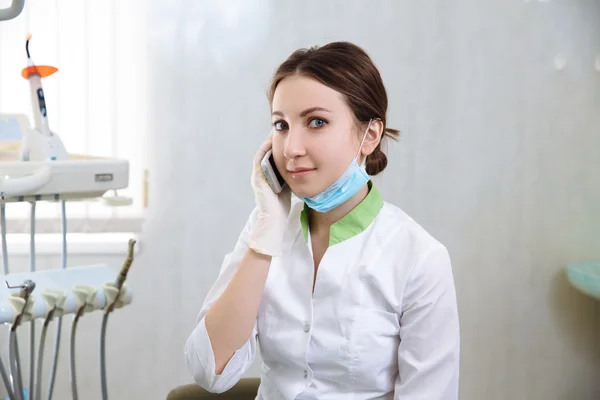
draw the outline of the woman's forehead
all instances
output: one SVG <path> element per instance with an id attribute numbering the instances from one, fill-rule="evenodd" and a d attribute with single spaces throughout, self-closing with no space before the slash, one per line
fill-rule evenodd
<path id="1" fill-rule="evenodd" d="M 306 110 L 314 108 L 318 108 L 327 110 L 332 113 L 345 112 L 347 108 L 345 101 L 342 94 L 314 79 L 303 76 L 296 75 L 287 77 L 280 82 L 275 91 L 273 99 L 272 109 L 274 113 L 281 114 L 292 117 L 299 116 Z"/>

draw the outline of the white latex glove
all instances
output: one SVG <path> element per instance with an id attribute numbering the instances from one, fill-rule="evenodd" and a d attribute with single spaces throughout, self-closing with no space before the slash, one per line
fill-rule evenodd
<path id="1" fill-rule="evenodd" d="M 282 252 L 283 235 L 287 225 L 291 202 L 291 192 L 287 185 L 281 193 L 275 194 L 271 188 L 263 172 L 260 164 L 265 155 L 272 147 L 272 140 L 270 136 L 267 141 L 263 143 L 255 155 L 251 182 L 254 192 L 257 211 L 257 218 L 252 228 L 251 236 L 249 244 L 250 248 L 259 253 L 271 256 L 279 256 Z"/>

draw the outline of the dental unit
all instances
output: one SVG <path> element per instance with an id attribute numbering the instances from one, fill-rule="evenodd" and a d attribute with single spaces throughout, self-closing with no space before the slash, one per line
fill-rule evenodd
<path id="1" fill-rule="evenodd" d="M 99 355 L 101 392 L 103 400 L 108 398 L 106 375 L 106 328 L 109 314 L 132 303 L 132 291 L 125 281 L 134 259 L 135 240 L 129 240 L 125 262 L 120 270 L 104 264 L 67 267 L 67 217 L 66 208 L 69 201 L 101 201 L 107 206 L 125 206 L 131 204 L 131 199 L 116 194 L 118 190 L 127 188 L 129 183 L 129 164 L 127 160 L 69 153 L 59 135 L 52 130 L 42 81 L 58 72 L 57 68 L 45 65 L 36 65 L 31 56 L 32 34 L 27 34 L 25 44 L 27 65 L 20 74 L 29 84 L 33 121 L 32 126 L 27 115 L 20 114 L 0 114 L 0 230 L 4 285 L 0 285 L 0 322 L 9 327 L 9 357 L 7 365 L 0 356 L 0 376 L 9 400 L 41 400 L 45 390 L 45 400 L 52 400 L 56 379 L 66 379 L 57 375 L 63 319 L 68 313 L 73 315 L 70 335 L 69 358 L 69 376 L 72 399 L 79 399 L 75 358 L 76 332 L 79 320 L 88 313 L 102 312 L 103 316 L 99 339 Z M 58 267 L 38 269 L 36 263 L 36 205 L 40 202 L 55 202 L 60 204 L 61 224 L 61 261 Z M 7 234 L 7 216 L 11 203 L 30 203 L 30 249 L 29 272 L 12 273 L 9 264 Z M 29 380 L 23 377 L 17 332 L 29 327 Z M 25 0 L 13 0 L 8 8 L 0 10 L 0 22 L 18 17 L 25 5 Z M 48 372 L 44 374 L 44 356 L 50 356 L 46 341 L 48 328 L 54 324 L 56 331 Z M 42 327 L 36 350 L 35 327 L 39 322 Z M 83 393 L 82 397 L 87 399 L 91 393 Z"/>

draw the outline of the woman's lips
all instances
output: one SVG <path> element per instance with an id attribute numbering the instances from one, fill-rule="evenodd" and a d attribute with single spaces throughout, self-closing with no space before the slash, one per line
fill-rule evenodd
<path id="1" fill-rule="evenodd" d="M 314 171 L 316 169 L 312 168 L 295 168 L 297 169 L 287 171 L 291 174 L 291 175 L 293 179 L 296 179 L 304 177 L 308 175 Z"/>

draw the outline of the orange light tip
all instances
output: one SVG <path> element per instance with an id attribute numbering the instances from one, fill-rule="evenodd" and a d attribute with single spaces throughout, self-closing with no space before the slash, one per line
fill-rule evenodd
<path id="1" fill-rule="evenodd" d="M 42 65 L 36 65 L 32 66 L 28 66 L 22 70 L 22 74 L 23 78 L 28 79 L 32 75 L 36 74 L 40 75 L 40 77 L 44 78 L 49 76 L 53 74 L 59 70 L 55 67 Z"/>

